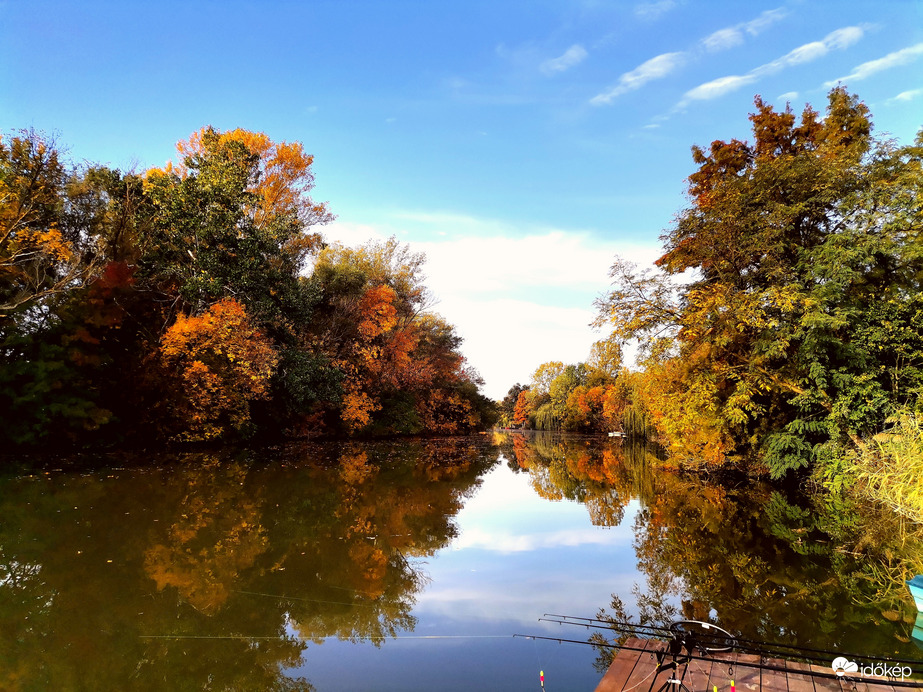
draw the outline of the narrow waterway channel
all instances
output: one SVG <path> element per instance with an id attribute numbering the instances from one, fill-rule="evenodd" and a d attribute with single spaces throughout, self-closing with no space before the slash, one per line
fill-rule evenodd
<path id="1" fill-rule="evenodd" d="M 683 617 L 710 620 L 740 635 L 841 651 L 916 657 L 913 604 L 887 577 L 921 552 L 918 534 L 885 512 L 823 498 L 793 497 L 760 483 L 721 485 L 654 470 L 646 450 L 601 438 L 499 435 L 440 440 L 336 445 L 298 445 L 144 458 L 105 458 L 27 467 L 0 480 L 0 690 L 185 690 L 208 689 L 348 690 L 536 690 L 543 671 L 546 690 L 593 690 L 607 662 L 595 647 L 518 638 L 514 634 L 587 639 L 590 633 L 538 620 L 546 613 L 664 622 Z"/>

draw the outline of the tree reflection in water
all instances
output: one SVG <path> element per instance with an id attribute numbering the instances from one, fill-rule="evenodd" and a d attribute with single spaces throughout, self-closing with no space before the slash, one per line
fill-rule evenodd
<path id="1" fill-rule="evenodd" d="M 920 658 L 920 651 L 910 642 L 916 611 L 903 580 L 923 571 L 923 527 L 911 524 L 887 509 L 825 494 L 783 492 L 767 484 L 739 479 L 725 484 L 656 469 L 657 455 L 642 446 L 547 434 L 531 436 L 511 434 L 497 440 L 510 464 L 530 474 L 535 491 L 550 499 L 568 498 L 585 502 L 595 525 L 620 524 L 629 500 L 636 497 L 640 505 L 634 519 L 634 547 L 645 584 L 636 584 L 632 592 L 634 607 L 628 607 L 625 594 L 615 593 L 596 618 L 663 626 L 678 618 L 706 620 L 745 637 L 831 650 Z M 601 647 L 597 665 L 604 671 L 614 650 Z"/>
<path id="2" fill-rule="evenodd" d="M 923 569 L 922 531 L 886 511 L 824 496 L 802 496 L 740 479 L 724 484 L 657 470 L 655 453 L 642 446 L 601 438 L 514 434 L 476 442 L 471 439 L 365 444 L 288 446 L 255 452 L 189 454 L 133 464 L 121 458 L 118 468 L 23 473 L 0 481 L 0 690 L 75 689 L 114 690 L 219 689 L 310 690 L 311 669 L 304 651 L 330 638 L 379 645 L 415 628 L 414 602 L 428 581 L 420 562 L 447 547 L 458 532 L 454 517 L 501 455 L 543 498 L 584 503 L 591 522 L 602 528 L 632 522 L 637 569 L 634 587 L 600 604 L 599 617 L 661 625 L 678 618 L 707 619 L 744 636 L 833 650 L 916 657 L 909 638 L 915 611 L 901 579 Z M 308 679 L 292 679 L 295 667 Z"/>
<path id="3" fill-rule="evenodd" d="M 378 643 L 416 625 L 411 612 L 415 596 L 427 579 L 412 559 L 427 556 L 446 546 L 456 534 L 453 518 L 497 455 L 488 445 L 466 440 L 347 446 L 334 450 L 314 445 L 240 454 L 198 453 L 184 455 L 150 468 L 43 472 L 0 480 L 0 678 L 0 689 L 222 689 L 313 690 L 308 680 L 287 678 L 284 670 L 299 665 L 304 648 L 330 638 Z"/>

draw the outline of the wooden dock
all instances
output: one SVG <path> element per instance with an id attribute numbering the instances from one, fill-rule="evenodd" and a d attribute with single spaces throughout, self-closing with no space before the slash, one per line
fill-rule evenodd
<path id="1" fill-rule="evenodd" d="M 854 677 L 833 679 L 809 676 L 806 672 L 832 674 L 832 668 L 775 659 L 764 661 L 768 665 L 787 668 L 787 671 L 764 670 L 739 664 L 760 662 L 756 654 L 713 654 L 712 660 L 694 660 L 689 662 L 683 681 L 687 688 L 696 692 L 713 692 L 715 685 L 720 692 L 730 692 L 732 679 L 737 691 L 763 690 L 775 692 L 814 692 L 827 691 L 886 692 L 909 689 L 906 687 L 896 687 L 881 679 L 866 678 L 859 680 Z M 666 648 L 666 642 L 633 638 L 626 641 L 625 646 L 644 651 L 621 649 L 598 686 L 595 692 L 619 692 L 656 690 L 670 678 L 682 678 L 684 665 L 679 667 L 679 671 L 665 670 L 654 680 L 657 670 L 657 660 L 653 654 Z M 678 686 L 669 686 L 675 691 Z"/>

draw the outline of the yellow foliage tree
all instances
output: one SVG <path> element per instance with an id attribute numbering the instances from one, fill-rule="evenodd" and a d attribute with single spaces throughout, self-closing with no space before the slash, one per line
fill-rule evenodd
<path id="1" fill-rule="evenodd" d="M 11 138 L 8 142 L 0 141 L 0 320 L 30 306 L 83 284 L 95 268 L 75 241 L 65 234 L 63 215 L 66 175 L 53 142 L 46 141 L 36 132 L 23 132 L 21 136 Z"/>

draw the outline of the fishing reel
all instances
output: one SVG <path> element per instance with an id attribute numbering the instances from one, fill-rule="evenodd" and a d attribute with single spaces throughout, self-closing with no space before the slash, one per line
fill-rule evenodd
<path id="1" fill-rule="evenodd" d="M 676 670 L 693 660 L 696 651 L 706 654 L 729 652 L 734 648 L 736 639 L 727 631 L 710 623 L 693 620 L 682 620 L 670 624 L 671 639 L 667 642 L 667 648 L 656 653 L 658 673 L 665 670 Z M 676 690 L 683 692 L 691 692 L 683 682 L 685 671 L 682 677 L 669 677 L 657 691 Z M 669 656 L 670 662 L 664 663 Z"/>

